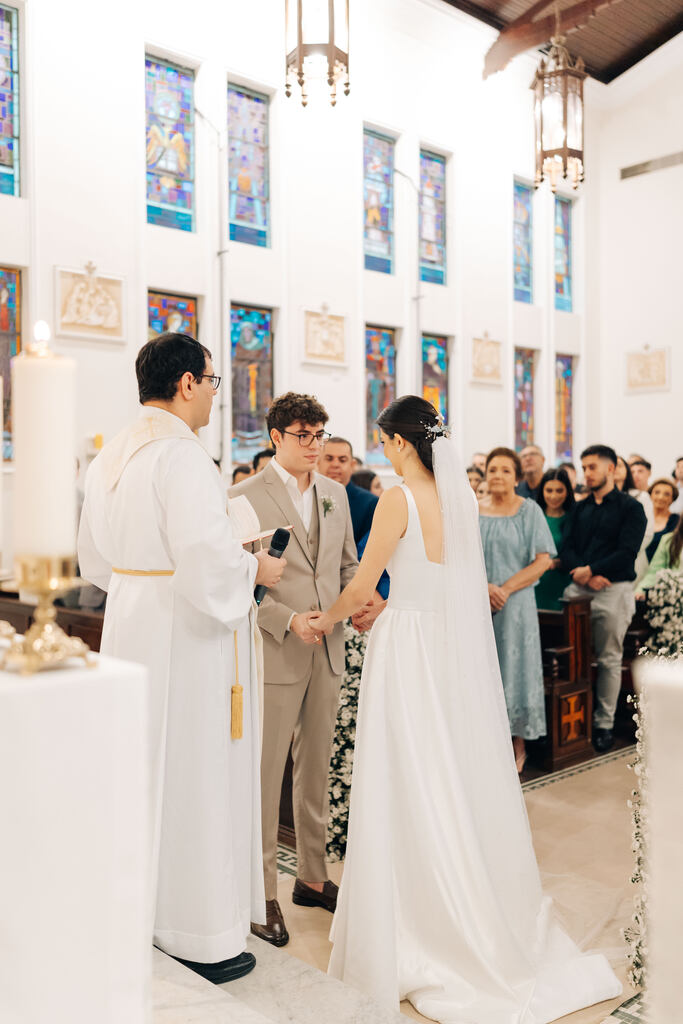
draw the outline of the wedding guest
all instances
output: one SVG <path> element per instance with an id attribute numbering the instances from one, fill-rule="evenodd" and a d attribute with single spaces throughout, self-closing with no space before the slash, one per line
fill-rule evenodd
<path id="1" fill-rule="evenodd" d="M 481 471 L 482 475 L 485 475 L 486 467 L 486 461 L 487 455 L 483 452 L 475 452 L 472 456 L 470 461 L 472 465 Z"/>
<path id="2" fill-rule="evenodd" d="M 649 490 L 649 480 L 652 468 L 651 463 L 644 459 L 632 459 L 629 463 L 635 486 L 638 490 L 644 492 Z"/>
<path id="3" fill-rule="evenodd" d="M 252 464 L 254 475 L 264 470 L 274 456 L 275 454 L 275 450 L 271 448 L 267 448 L 260 451 L 253 457 Z"/>
<path id="4" fill-rule="evenodd" d="M 476 493 L 479 485 L 484 478 L 484 473 L 476 465 L 471 465 L 467 467 L 466 471 L 469 483 L 476 495 Z"/>
<path id="5" fill-rule="evenodd" d="M 546 734 L 545 702 L 538 617 L 533 588 L 557 554 L 549 527 L 537 503 L 516 494 L 515 488 L 521 478 L 522 468 L 519 456 L 509 448 L 499 447 L 492 450 L 487 457 L 486 479 L 489 493 L 480 503 L 480 526 L 495 635 L 518 772 L 522 772 L 526 758 L 525 739 L 536 739 Z"/>
<path id="6" fill-rule="evenodd" d="M 487 482 L 484 478 L 478 485 L 475 492 L 478 500 L 480 502 L 489 494 Z"/>
<path id="7" fill-rule="evenodd" d="M 569 475 L 564 468 L 547 470 L 542 479 L 537 501 L 544 514 L 556 548 L 559 552 L 568 518 L 568 514 L 576 503 Z M 536 604 L 538 608 L 550 610 L 560 610 L 562 606 L 560 600 L 565 589 L 571 581 L 571 577 L 560 568 L 560 559 L 556 556 L 551 564 L 551 568 L 543 574 L 535 589 Z"/>
<path id="8" fill-rule="evenodd" d="M 636 489 L 631 469 L 626 460 L 621 456 L 617 456 L 617 461 L 614 476 L 614 483 L 617 488 L 627 494 L 633 495 L 633 493 Z"/>
<path id="9" fill-rule="evenodd" d="M 380 479 L 378 475 L 369 469 L 361 469 L 353 472 L 351 478 L 351 482 L 356 486 L 367 490 L 378 498 L 380 497 L 384 490 Z"/>
<path id="10" fill-rule="evenodd" d="M 538 495 L 543 474 L 545 460 L 541 448 L 537 445 L 529 445 L 522 450 L 519 457 L 521 464 L 523 478 L 517 483 L 516 492 L 519 496 L 536 500 Z"/>
<path id="11" fill-rule="evenodd" d="M 585 488 L 583 484 L 577 482 L 577 475 L 576 468 L 573 462 L 569 461 L 561 462 L 558 468 L 566 470 L 573 491 L 575 496 L 585 493 Z"/>
<path id="12" fill-rule="evenodd" d="M 368 631 L 384 608 L 389 594 L 389 578 L 385 570 L 378 583 L 373 599 L 351 619 L 344 623 L 345 667 L 340 689 L 339 702 L 329 773 L 329 813 L 327 843 L 327 857 L 333 861 L 343 860 L 346 852 L 352 771 L 361 674 L 367 645 Z M 359 561 L 364 553 L 379 497 L 354 482 L 353 477 L 358 475 L 375 476 L 369 470 L 352 473 L 354 461 L 351 443 L 342 437 L 332 437 L 327 443 L 318 464 L 319 473 L 346 486 Z"/>
<path id="13" fill-rule="evenodd" d="M 239 464 L 233 469 L 232 476 L 232 484 L 235 485 L 239 483 L 253 475 L 254 471 L 252 466 L 248 464 Z"/>
<path id="14" fill-rule="evenodd" d="M 679 516 L 671 511 L 671 506 L 677 495 L 677 489 L 673 481 L 667 478 L 659 478 L 650 485 L 649 492 L 653 504 L 654 531 L 653 538 L 646 550 L 648 562 L 652 560 L 660 541 L 664 535 L 673 532 L 679 520 Z"/>
<path id="15" fill-rule="evenodd" d="M 660 571 L 666 569 L 680 570 L 682 567 L 683 538 L 683 517 L 679 517 L 675 530 L 662 536 L 646 574 L 641 581 L 635 596 L 638 601 L 645 600 L 647 590 L 653 586 Z"/>
<path id="16" fill-rule="evenodd" d="M 671 507 L 670 511 L 683 516 L 683 455 L 676 460 L 672 476 L 677 487 L 677 497 Z"/>
<path id="17" fill-rule="evenodd" d="M 616 452 L 607 445 L 593 445 L 584 450 L 581 457 L 585 483 L 590 493 L 585 500 L 576 504 L 570 516 L 559 553 L 562 568 L 569 572 L 573 581 L 566 589 L 564 597 L 587 596 L 591 598 L 591 616 L 593 643 L 598 665 L 597 691 L 593 726 L 593 744 L 598 753 L 608 752 L 613 744 L 613 722 L 620 690 L 624 637 L 636 609 L 632 584 L 636 577 L 635 561 L 644 536 L 647 522 L 642 504 L 615 486 Z"/>

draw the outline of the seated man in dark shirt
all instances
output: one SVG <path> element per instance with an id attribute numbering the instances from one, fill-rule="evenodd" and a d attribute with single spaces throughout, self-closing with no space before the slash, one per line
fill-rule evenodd
<path id="1" fill-rule="evenodd" d="M 614 716 L 620 691 L 624 636 L 636 610 L 632 583 L 636 576 L 634 564 L 645 534 L 646 516 L 641 503 L 615 487 L 614 479 L 617 457 L 613 449 L 603 445 L 592 445 L 582 453 L 581 459 L 588 496 L 572 508 L 559 553 L 561 567 L 571 574 L 573 581 L 564 591 L 564 597 L 590 596 L 593 643 L 598 663 L 597 691 L 593 725 L 593 745 L 600 754 L 612 748 Z"/>
<path id="2" fill-rule="evenodd" d="M 359 561 L 362 556 L 372 524 L 375 509 L 379 500 L 377 496 L 351 482 L 351 476 L 354 470 L 354 461 L 351 443 L 346 439 L 339 437 L 331 437 L 326 443 L 318 462 L 318 472 L 342 484 L 346 487 L 355 540 L 358 551 Z M 377 590 L 371 603 L 354 616 L 353 623 L 358 630 L 363 631 L 369 628 L 385 606 L 389 591 L 389 578 L 385 570 L 377 585 Z"/>

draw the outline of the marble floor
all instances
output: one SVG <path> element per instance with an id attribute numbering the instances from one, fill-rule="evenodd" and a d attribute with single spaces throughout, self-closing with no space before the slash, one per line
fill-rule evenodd
<path id="1" fill-rule="evenodd" d="M 630 813 L 627 803 L 634 780 L 627 767 L 630 751 L 620 751 L 554 777 L 537 779 L 525 785 L 525 795 L 544 886 L 553 897 L 566 929 L 586 949 L 599 949 L 606 954 L 625 986 L 623 997 L 562 1018 L 561 1024 L 601 1024 L 620 1003 L 633 993 L 625 983 L 627 966 L 621 930 L 630 921 L 633 895 L 629 881 L 632 866 Z M 257 967 L 248 977 L 216 988 L 155 949 L 154 953 L 153 1024 L 399 1024 L 403 1018 L 425 1021 L 407 1002 L 401 1006 L 402 1016 L 382 1009 L 367 998 L 325 975 L 330 949 L 328 938 L 331 915 L 321 909 L 297 907 L 291 903 L 293 875 L 280 874 L 279 897 L 291 936 L 289 946 L 279 950 L 255 938 L 248 943 L 257 958 Z M 336 882 L 341 879 L 342 864 L 331 864 L 330 875 Z"/>
<path id="2" fill-rule="evenodd" d="M 563 773 L 550 782 L 541 777 L 525 786 L 525 796 L 544 887 L 553 897 L 565 927 L 584 948 L 604 951 L 624 986 L 624 994 L 620 999 L 598 1005 L 562 1018 L 561 1024 L 601 1024 L 620 1003 L 634 993 L 626 983 L 627 964 L 621 931 L 631 920 L 633 894 L 629 879 L 632 870 L 631 817 L 627 804 L 633 785 L 633 773 L 626 767 L 633 751 L 620 751 Z M 292 937 L 284 952 L 322 970 L 326 970 L 330 949 L 328 934 L 331 916 L 323 910 L 299 907 L 291 903 L 292 877 L 280 876 L 279 898 Z M 425 1021 L 407 1002 L 400 1007 L 404 1016 L 420 1021 Z M 342 871 L 342 864 L 330 864 L 330 877 L 339 882 Z"/>

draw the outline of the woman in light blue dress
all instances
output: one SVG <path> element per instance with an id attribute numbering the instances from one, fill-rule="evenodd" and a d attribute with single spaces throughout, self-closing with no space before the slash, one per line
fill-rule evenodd
<path id="1" fill-rule="evenodd" d="M 546 734 L 545 702 L 539 626 L 534 587 L 557 553 L 553 539 L 541 509 L 535 501 L 522 498 L 515 493 L 515 486 L 521 476 L 521 464 L 516 452 L 506 448 L 496 448 L 487 457 L 486 478 L 489 494 L 480 502 L 480 528 L 486 568 L 495 637 L 518 771 L 522 771 L 526 757 L 525 740 L 538 738 Z"/>

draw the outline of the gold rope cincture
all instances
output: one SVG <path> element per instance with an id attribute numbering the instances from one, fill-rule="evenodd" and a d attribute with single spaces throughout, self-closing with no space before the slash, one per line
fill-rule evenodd
<path id="1" fill-rule="evenodd" d="M 140 577 L 158 577 L 173 576 L 175 571 L 176 570 L 158 570 L 154 571 L 142 570 L 131 570 L 114 567 L 112 567 L 112 572 L 116 574 Z"/>
<path id="2" fill-rule="evenodd" d="M 239 682 L 238 634 L 236 629 L 234 633 L 235 657 L 235 683 L 232 687 L 231 694 L 231 739 L 241 739 L 243 736 L 243 688 Z"/>

